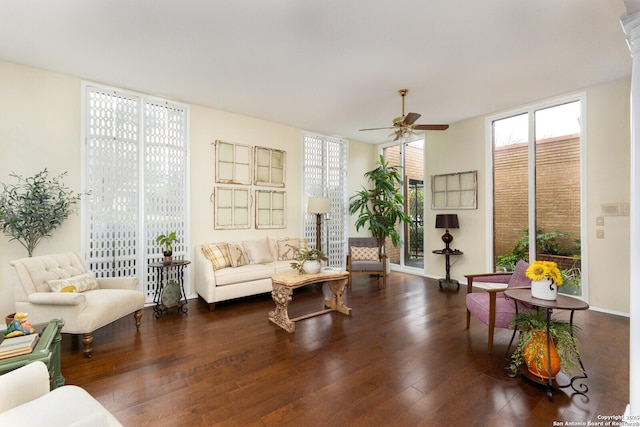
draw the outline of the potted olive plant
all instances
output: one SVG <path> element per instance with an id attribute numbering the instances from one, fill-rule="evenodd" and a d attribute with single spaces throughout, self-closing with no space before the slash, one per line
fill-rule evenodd
<path id="1" fill-rule="evenodd" d="M 162 234 L 156 237 L 156 242 L 160 244 L 163 248 L 164 262 L 168 263 L 172 263 L 173 243 L 178 242 L 178 239 L 175 232 L 172 232 L 166 235 Z"/>
<path id="2" fill-rule="evenodd" d="M 290 263 L 291 267 L 296 270 L 301 274 L 306 273 L 310 274 L 319 272 L 321 268 L 321 262 L 323 258 L 324 260 L 324 255 L 322 251 L 318 249 L 300 249 L 296 255 L 293 262 Z"/>
<path id="3" fill-rule="evenodd" d="M 384 252 L 384 244 L 387 237 L 391 239 L 392 245 L 397 246 L 400 241 L 400 236 L 397 228 L 399 221 L 408 223 L 412 220 L 405 212 L 404 197 L 399 190 L 402 185 L 402 178 L 400 172 L 400 166 L 391 166 L 384 160 L 384 156 L 380 154 L 378 166 L 364 175 L 372 185 L 372 188 L 364 188 L 350 198 L 349 214 L 358 214 L 355 224 L 357 230 L 366 226 L 377 240 L 380 257 Z"/>
<path id="4" fill-rule="evenodd" d="M 27 249 L 29 258 L 33 255 L 34 250 L 43 239 L 52 236 L 52 232 L 61 225 L 71 214 L 76 212 L 81 196 L 88 193 L 74 193 L 61 181 L 66 172 L 50 178 L 47 168 L 31 177 L 24 178 L 14 173 L 10 174 L 11 177 L 16 178 L 18 182 L 14 184 L 2 183 L 2 190 L 0 194 L 0 223 L 3 233 L 11 237 L 10 241 L 16 240 Z"/>

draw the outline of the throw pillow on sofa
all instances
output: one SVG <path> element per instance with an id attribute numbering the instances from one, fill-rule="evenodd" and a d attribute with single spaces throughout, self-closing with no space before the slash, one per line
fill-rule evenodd
<path id="1" fill-rule="evenodd" d="M 235 268 L 240 266 L 247 265 L 249 262 L 247 254 L 244 248 L 241 244 L 228 243 L 228 249 L 230 258 L 231 266 Z"/>
<path id="2" fill-rule="evenodd" d="M 300 249 L 300 239 L 288 239 L 286 240 L 281 240 L 277 241 L 278 253 L 278 261 L 289 260 L 293 260 L 299 251 Z"/>
<path id="3" fill-rule="evenodd" d="M 264 263 L 272 262 L 273 260 L 270 249 L 268 240 L 266 237 L 265 239 L 249 241 L 243 241 L 242 243 L 251 264 Z"/>
<path id="4" fill-rule="evenodd" d="M 206 258 L 209 259 L 212 263 L 214 270 L 218 270 L 227 267 L 231 266 L 230 255 L 229 256 L 228 246 L 226 242 L 222 243 L 217 243 L 205 245 L 202 245 L 202 250 Z"/>
<path id="5" fill-rule="evenodd" d="M 46 282 L 52 292 L 82 292 L 99 288 L 95 275 L 91 271 L 83 274 L 63 279 L 50 280 Z"/>

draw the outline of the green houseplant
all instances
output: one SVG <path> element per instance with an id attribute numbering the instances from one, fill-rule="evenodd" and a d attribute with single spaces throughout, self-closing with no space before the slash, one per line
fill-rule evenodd
<path id="1" fill-rule="evenodd" d="M 77 212 L 77 204 L 84 193 L 75 193 L 66 186 L 62 181 L 67 172 L 51 177 L 46 168 L 33 176 L 25 178 L 14 173 L 9 176 L 16 178 L 18 182 L 13 184 L 3 183 L 0 195 L 0 223 L 3 233 L 11 237 L 10 241 L 16 240 L 27 249 L 29 258 L 33 255 L 34 250 L 43 239 L 52 235 L 52 231 L 59 227 L 71 214 Z"/>
<path id="2" fill-rule="evenodd" d="M 290 266 L 301 274 L 304 272 L 311 272 L 310 268 L 305 268 L 305 262 L 310 261 L 315 261 L 316 266 L 319 272 L 320 262 L 325 256 L 321 250 L 313 248 L 315 249 L 300 249 L 296 255 L 293 262 L 290 263 Z"/>
<path id="3" fill-rule="evenodd" d="M 515 374 L 523 363 L 527 364 L 529 371 L 540 377 L 545 377 L 535 372 L 548 373 L 547 346 L 546 332 L 548 327 L 545 310 L 530 312 L 519 312 L 512 321 L 512 327 L 516 327 L 520 333 L 517 346 L 511 356 L 510 370 Z M 560 369 L 568 375 L 575 374 L 580 374 L 584 372 L 580 363 L 579 354 L 575 341 L 575 335 L 577 327 L 563 320 L 552 317 L 549 324 L 549 329 L 552 343 L 555 348 L 560 359 Z M 527 363 L 527 353 L 530 353 L 532 360 Z"/>
<path id="4" fill-rule="evenodd" d="M 162 234 L 156 237 L 156 242 L 163 246 L 163 253 L 165 262 L 171 262 L 172 258 L 173 248 L 173 243 L 178 242 L 178 239 L 175 232 L 172 232 L 166 235 Z"/>
<path id="5" fill-rule="evenodd" d="M 400 240 L 397 226 L 399 222 L 411 223 L 411 218 L 405 212 L 404 197 L 399 190 L 402 184 L 402 178 L 398 166 L 390 166 L 384 159 L 383 155 L 380 155 L 378 164 L 376 168 L 365 173 L 364 177 L 372 184 L 372 188 L 364 188 L 350 198 L 349 210 L 350 214 L 358 214 L 355 224 L 357 230 L 363 227 L 368 227 L 373 237 L 377 239 L 379 254 L 383 255 L 383 249 L 386 238 L 390 238 L 393 245 L 397 246 Z"/>

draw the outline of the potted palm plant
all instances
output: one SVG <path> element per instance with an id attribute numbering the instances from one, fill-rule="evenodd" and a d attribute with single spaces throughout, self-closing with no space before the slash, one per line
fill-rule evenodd
<path id="1" fill-rule="evenodd" d="M 167 235 L 161 234 L 156 238 L 156 242 L 163 246 L 163 250 L 164 262 L 171 263 L 172 259 L 172 249 L 173 243 L 178 242 L 178 239 L 175 232 L 172 232 Z"/>
<path id="2" fill-rule="evenodd" d="M 575 340 L 575 334 L 577 327 L 563 320 L 552 317 L 549 322 L 551 365 L 549 367 L 549 358 L 547 352 L 547 320 L 545 311 L 535 311 L 531 312 L 519 312 L 512 321 L 512 327 L 516 327 L 520 333 L 517 346 L 511 356 L 510 370 L 515 374 L 521 365 L 526 364 L 528 371 L 537 377 L 542 379 L 555 378 L 556 374 L 561 370 L 568 375 L 576 373 L 580 374 L 584 373 Z"/>
<path id="3" fill-rule="evenodd" d="M 390 166 L 384 159 L 383 155 L 380 155 L 378 164 L 376 168 L 363 174 L 372 185 L 372 188 L 364 188 L 350 198 L 349 210 L 350 214 L 358 214 L 355 224 L 357 230 L 366 226 L 377 240 L 380 257 L 384 255 L 384 244 L 387 238 L 391 238 L 392 245 L 397 246 L 400 241 L 400 237 L 397 226 L 400 221 L 408 223 L 412 220 L 405 211 L 404 197 L 399 190 L 402 184 L 402 178 L 400 172 L 400 166 Z"/>

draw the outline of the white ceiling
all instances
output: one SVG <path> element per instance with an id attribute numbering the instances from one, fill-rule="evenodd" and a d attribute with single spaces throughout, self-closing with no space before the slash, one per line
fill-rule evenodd
<path id="1" fill-rule="evenodd" d="M 377 143 L 386 141 L 389 131 L 357 132 L 361 128 L 388 126 L 402 112 L 398 89 L 409 88 L 405 110 L 422 114 L 417 123 L 449 123 L 562 94 L 630 75 L 632 61 L 619 20 L 625 13 L 624 0 L 392 0 L 13 0 L 0 3 L 0 59 L 76 76 L 88 80 L 281 123 L 311 131 Z"/>

